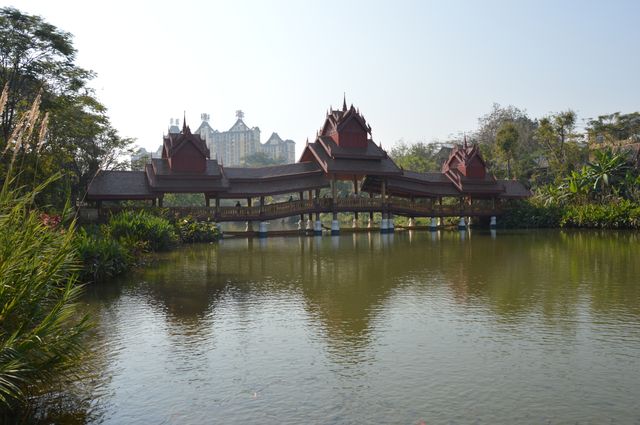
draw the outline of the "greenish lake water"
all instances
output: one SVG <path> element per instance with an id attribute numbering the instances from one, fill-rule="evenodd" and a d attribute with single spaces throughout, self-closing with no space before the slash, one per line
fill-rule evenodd
<path id="1" fill-rule="evenodd" d="M 394 235 L 365 234 L 317 237 L 224 240 L 218 244 L 190 246 L 159 257 L 156 263 L 117 282 L 90 287 L 83 303 L 98 322 L 86 366 L 92 378 L 68 387 L 70 395 L 77 391 L 82 412 L 68 415 L 78 421 L 105 424 L 415 424 L 636 424 L 640 423 L 640 241 L 638 233 L 552 231 L 474 232 L 399 232 Z"/>

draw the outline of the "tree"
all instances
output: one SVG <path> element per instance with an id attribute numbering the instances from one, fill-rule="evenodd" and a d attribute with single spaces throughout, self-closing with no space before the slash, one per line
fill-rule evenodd
<path id="1" fill-rule="evenodd" d="M 507 176 L 511 178 L 511 161 L 514 156 L 514 151 L 516 150 L 519 137 L 518 129 L 516 127 L 512 122 L 505 122 L 500 127 L 496 135 L 496 144 L 507 162 Z"/>
<path id="2" fill-rule="evenodd" d="M 124 167 L 120 162 L 121 153 L 127 149 L 133 140 L 120 137 L 110 123 L 104 106 L 97 100 L 87 84 L 94 74 L 74 64 L 76 51 L 72 43 L 72 35 L 46 22 L 41 17 L 24 14 L 13 7 L 0 8 L 0 87 L 9 87 L 6 105 L 0 117 L 0 152 L 4 151 L 10 136 L 17 125 L 16 118 L 26 110 L 37 95 L 42 99 L 42 109 L 48 112 L 48 134 L 42 140 L 37 153 L 32 149 L 21 148 L 17 152 L 21 166 L 20 184 L 35 185 L 58 170 L 64 171 L 62 177 L 39 194 L 39 198 L 49 204 L 62 206 L 70 195 L 73 201 L 82 197 L 88 184 L 99 168 L 111 168 Z M 4 155 L 0 160 L 0 173 L 6 172 L 9 159 Z"/>
<path id="3" fill-rule="evenodd" d="M 483 153 L 484 158 L 490 168 L 498 175 L 502 174 L 506 168 L 513 169 L 519 177 L 530 177 L 539 166 L 540 158 L 542 156 L 541 147 L 534 136 L 537 128 L 537 122 L 531 119 L 525 111 L 511 105 L 505 107 L 494 103 L 492 111 L 478 119 L 479 128 L 474 137 L 478 142 Z M 497 133 L 505 123 L 510 123 L 518 130 L 518 142 L 514 148 L 507 167 L 505 154 L 496 143 Z"/>
<path id="4" fill-rule="evenodd" d="M 581 144 L 580 136 L 574 132 L 576 117 L 575 111 L 568 110 L 541 118 L 535 135 L 536 139 L 544 149 L 543 154 L 547 160 L 550 172 L 555 179 L 559 179 L 566 175 L 571 171 L 576 169 L 586 161 L 586 148 Z"/>
<path id="5" fill-rule="evenodd" d="M 640 112 L 635 112 L 627 114 L 621 114 L 619 111 L 611 114 L 598 116 L 598 119 L 592 119 L 588 122 L 587 129 L 588 136 L 591 143 L 603 141 L 604 142 L 613 142 L 631 139 L 634 142 L 640 142 Z"/>
<path id="6" fill-rule="evenodd" d="M 12 7 L 0 8 L 0 86 L 8 85 L 10 94 L 2 118 L 0 136 L 1 148 L 8 138 L 14 126 L 17 113 L 27 107 L 40 89 L 51 94 L 75 93 L 84 88 L 87 81 L 93 77 L 93 73 L 74 65 L 76 51 L 72 44 L 72 36 L 48 23 L 38 16 L 27 15 Z M 48 99 L 44 99 L 43 105 L 46 109 Z"/>
<path id="7" fill-rule="evenodd" d="M 413 144 L 408 145 L 401 139 L 391 150 L 389 155 L 399 167 L 411 171 L 420 172 L 437 171 L 440 167 L 437 155 L 443 145 L 435 143 L 418 142 Z"/>

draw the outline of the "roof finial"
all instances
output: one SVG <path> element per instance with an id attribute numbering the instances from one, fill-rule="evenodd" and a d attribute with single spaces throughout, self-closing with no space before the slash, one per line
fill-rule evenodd
<path id="1" fill-rule="evenodd" d="M 346 102 L 346 92 L 343 92 L 343 111 L 344 113 L 347 109 Z"/>
<path id="2" fill-rule="evenodd" d="M 183 113 L 183 134 L 186 130 L 186 110 L 184 110 Z"/>
<path id="3" fill-rule="evenodd" d="M 464 146 L 465 150 L 466 150 L 468 146 L 467 143 L 466 133 L 462 133 L 464 134 Z"/>

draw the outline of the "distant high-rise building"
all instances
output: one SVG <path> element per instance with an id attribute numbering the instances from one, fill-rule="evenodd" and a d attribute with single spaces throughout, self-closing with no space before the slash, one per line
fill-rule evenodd
<path id="1" fill-rule="evenodd" d="M 295 163 L 295 142 L 289 139 L 285 140 L 281 139 L 279 135 L 275 132 L 273 132 L 269 139 L 265 143 L 261 145 L 262 151 L 270 157 L 270 158 L 278 160 L 278 159 L 282 160 L 286 163 Z"/>
<path id="2" fill-rule="evenodd" d="M 245 158 L 259 152 L 265 153 L 270 158 L 276 160 L 280 159 L 286 163 L 295 163 L 295 142 L 291 140 L 282 140 L 275 132 L 264 145 L 260 143 L 260 127 L 249 127 L 244 123 L 244 111 L 238 110 L 236 114 L 236 123 L 227 131 L 219 132 L 210 125 L 210 115 L 205 113 L 201 114 L 202 123 L 195 132 L 205 140 L 210 151 L 211 157 L 216 159 L 224 165 L 229 166 L 236 166 L 243 165 Z"/>

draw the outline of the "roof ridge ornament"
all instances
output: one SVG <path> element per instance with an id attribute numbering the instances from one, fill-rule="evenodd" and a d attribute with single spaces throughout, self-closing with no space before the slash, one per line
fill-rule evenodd
<path id="1" fill-rule="evenodd" d="M 346 112 L 347 108 L 346 103 L 346 92 L 343 92 L 343 112 Z"/>

